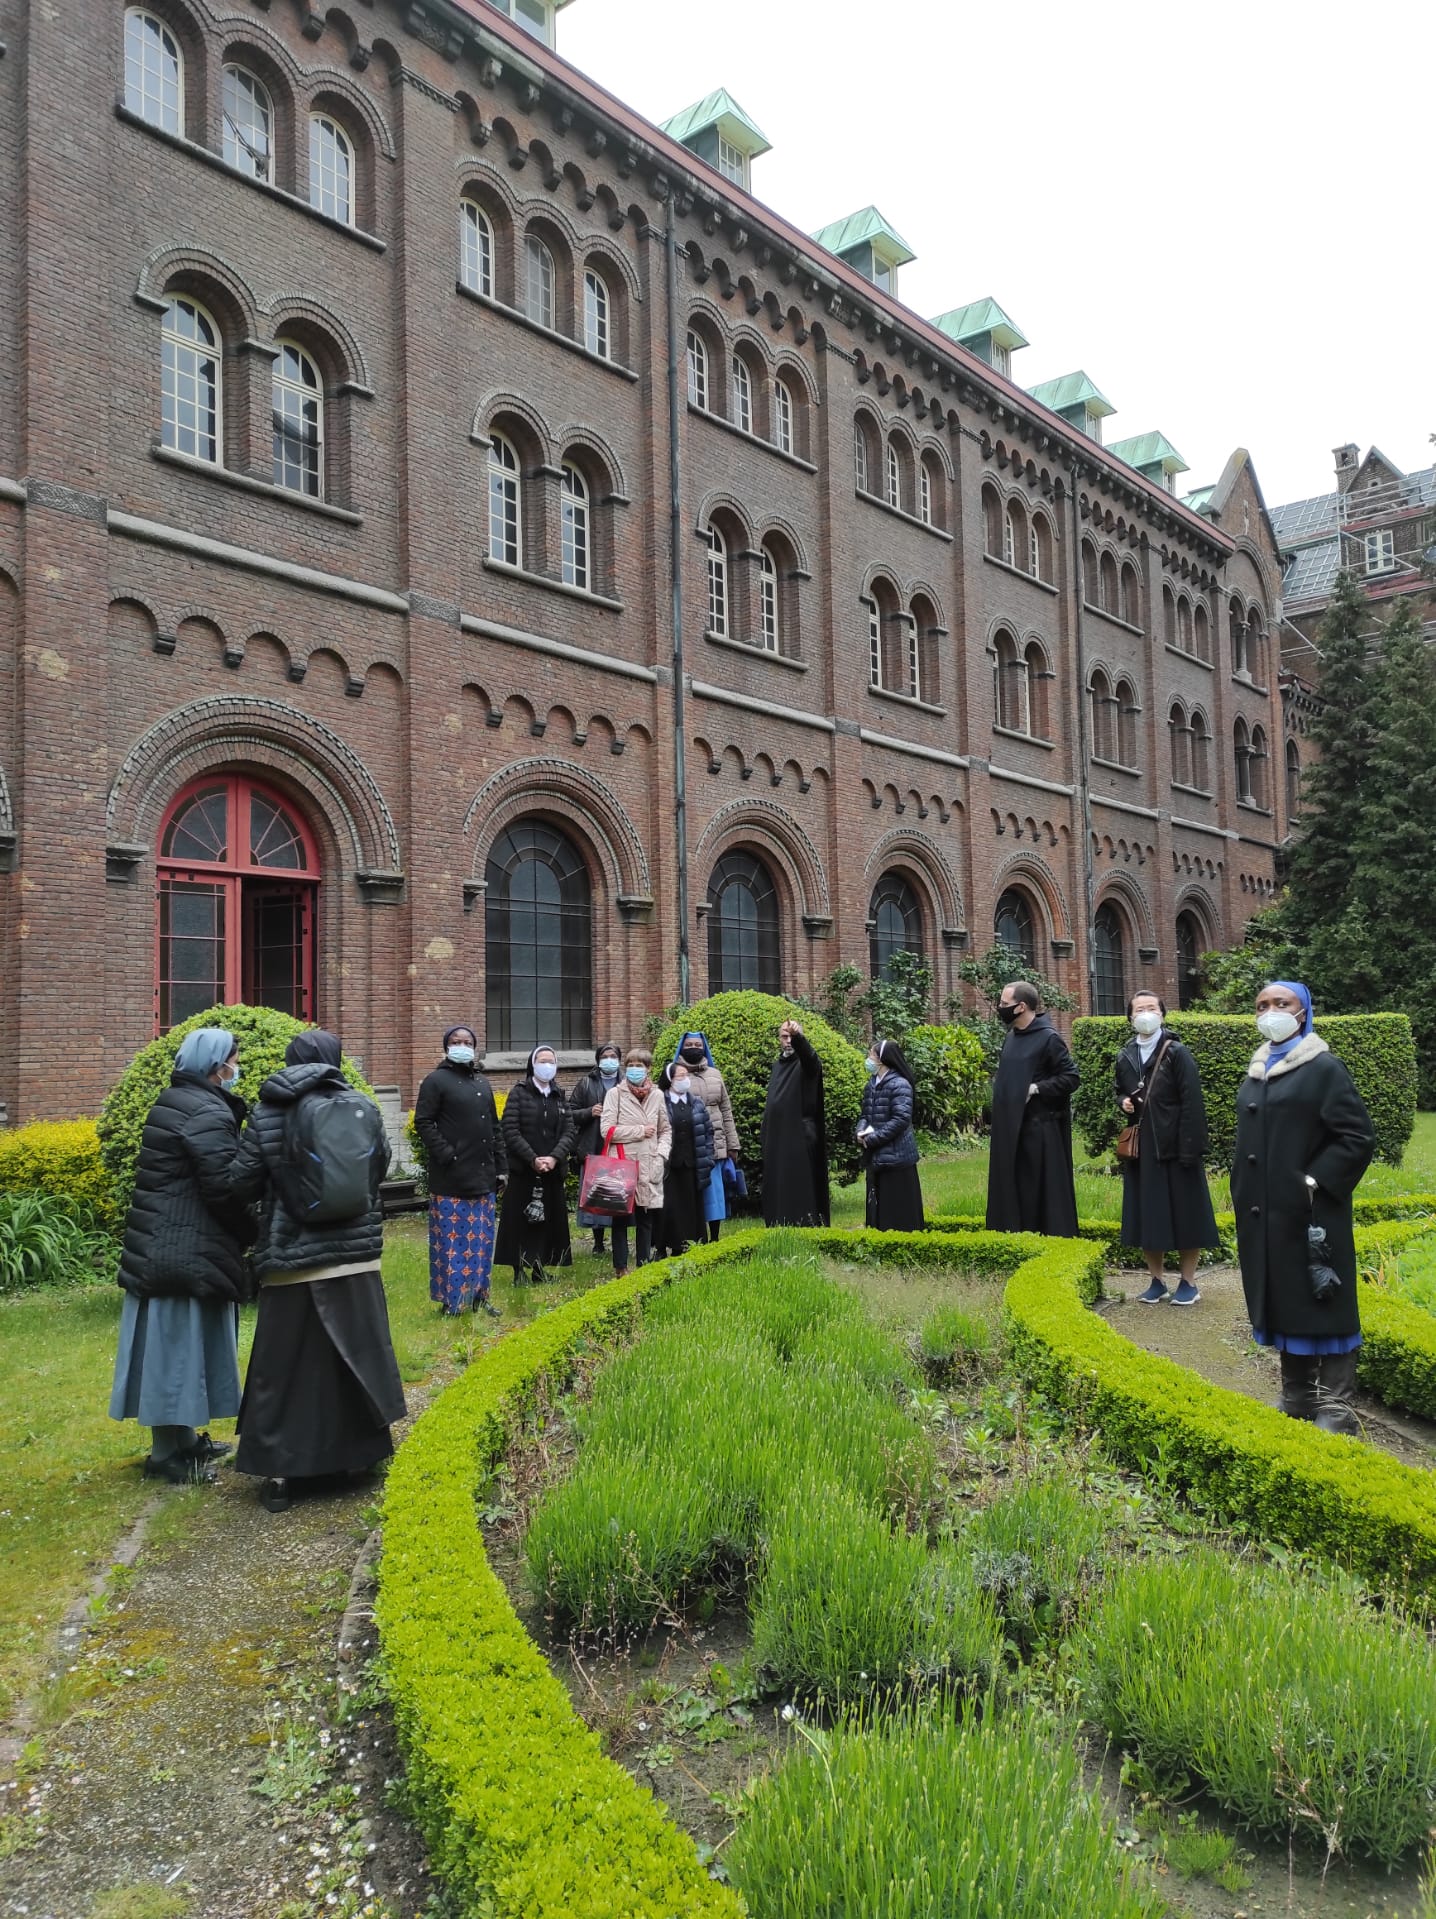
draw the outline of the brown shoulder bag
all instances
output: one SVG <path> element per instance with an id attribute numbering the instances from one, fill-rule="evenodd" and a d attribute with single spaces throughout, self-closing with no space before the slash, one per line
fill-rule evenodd
<path id="1" fill-rule="evenodd" d="M 1145 1108 L 1145 1098 L 1143 1108 L 1134 1122 L 1123 1127 L 1116 1140 L 1115 1153 L 1120 1161 L 1137 1161 L 1140 1153 L 1140 1133 L 1141 1121 Z M 1172 1040 L 1170 1036 L 1164 1040 L 1155 1060 L 1148 1083 L 1149 1092 Z"/>

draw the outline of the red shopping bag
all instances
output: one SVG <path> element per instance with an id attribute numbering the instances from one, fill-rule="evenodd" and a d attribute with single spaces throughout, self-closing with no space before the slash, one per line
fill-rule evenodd
<path id="1" fill-rule="evenodd" d="M 605 1152 L 586 1156 L 580 1181 L 579 1206 L 581 1211 L 614 1218 L 631 1216 L 634 1209 L 638 1176 L 638 1162 L 627 1159 L 622 1144 L 613 1147 L 613 1128 L 605 1139 Z"/>

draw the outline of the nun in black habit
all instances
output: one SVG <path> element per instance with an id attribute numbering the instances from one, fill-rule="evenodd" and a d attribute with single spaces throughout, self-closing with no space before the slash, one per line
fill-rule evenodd
<path id="1" fill-rule="evenodd" d="M 780 1054 L 771 1071 L 761 1131 L 763 1217 L 766 1225 L 814 1226 L 830 1224 L 829 1185 L 822 1068 L 817 1054 L 796 1021 L 786 1020 L 779 1027 Z"/>
<path id="2" fill-rule="evenodd" d="M 997 1014 L 1008 1028 L 993 1086 L 986 1226 L 991 1230 L 1032 1232 L 1052 1236 L 1075 1237 L 1078 1223 L 1074 1188 L 1071 1136 L 1071 1096 L 1081 1079 L 1077 1066 L 1031 984 L 1019 981 L 1004 987 Z"/>

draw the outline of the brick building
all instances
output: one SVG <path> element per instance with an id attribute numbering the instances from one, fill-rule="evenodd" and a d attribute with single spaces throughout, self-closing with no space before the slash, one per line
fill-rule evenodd
<path id="1" fill-rule="evenodd" d="M 1282 722 L 1272 650 L 1281 585 L 1275 545 L 1245 453 L 1192 508 L 1173 493 L 1181 460 L 1159 433 L 1102 447 L 1107 400 L 1084 374 L 1029 395 L 1009 372 L 1023 335 L 991 299 L 924 321 L 895 291 L 909 249 L 874 208 L 806 237 L 749 197 L 749 169 L 765 140 L 721 90 L 662 132 L 592 85 L 552 51 L 553 0 L 379 0 L 323 12 L 299 0 L 78 0 L 62 8 L 0 0 L 0 354 L 13 375 L 0 433 L 0 1091 L 12 1118 L 90 1110 L 140 1042 L 218 996 L 265 1000 L 323 1020 L 406 1102 L 450 1020 L 477 1020 L 492 1067 L 510 1069 L 538 1032 L 574 1060 L 680 994 L 747 984 L 810 991 L 835 964 L 920 945 L 947 994 L 959 955 L 1003 934 L 1102 1008 L 1141 979 L 1179 997 L 1202 948 L 1224 942 L 1271 891 L 1286 798 L 1267 761 Z"/>

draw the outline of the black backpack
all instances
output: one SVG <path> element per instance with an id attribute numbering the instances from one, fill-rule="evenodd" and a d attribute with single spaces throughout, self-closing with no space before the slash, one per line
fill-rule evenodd
<path id="1" fill-rule="evenodd" d="M 276 1171 L 276 1184 L 285 1209 L 301 1227 L 348 1222 L 368 1214 L 373 1202 L 371 1179 L 373 1162 L 384 1133 L 382 1117 L 374 1103 L 348 1087 L 342 1092 L 313 1092 L 300 1097 L 285 1119 L 284 1166 Z"/>

